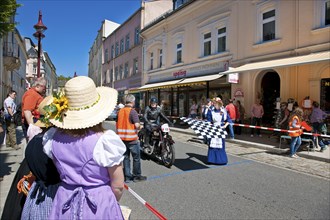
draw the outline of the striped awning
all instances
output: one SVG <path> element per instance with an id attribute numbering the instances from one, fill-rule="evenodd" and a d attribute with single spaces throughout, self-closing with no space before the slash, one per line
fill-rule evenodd
<path id="1" fill-rule="evenodd" d="M 225 72 L 221 72 L 221 74 L 225 74 L 242 72 L 247 71 L 258 70 L 274 68 L 285 67 L 297 65 L 300 65 L 330 60 L 330 51 L 326 51 L 326 52 L 313 53 L 306 55 L 299 56 L 280 59 L 265 61 L 253 63 L 249 63 L 238 67 L 236 68 L 231 68 Z"/>

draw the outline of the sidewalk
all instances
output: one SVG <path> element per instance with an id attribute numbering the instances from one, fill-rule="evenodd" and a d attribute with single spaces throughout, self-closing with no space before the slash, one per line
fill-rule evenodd
<path id="1" fill-rule="evenodd" d="M 284 153 L 290 150 L 289 144 L 284 140 L 282 143 L 281 148 L 279 148 L 279 143 L 274 137 L 270 137 L 271 133 L 266 131 L 261 131 L 262 137 L 255 136 L 250 138 L 250 133 L 242 131 L 241 135 L 235 135 L 235 139 L 226 139 L 227 142 L 245 145 L 248 145 L 252 147 L 258 148 L 277 153 Z M 304 141 L 297 153 L 301 157 L 322 161 L 330 163 L 330 153 L 329 146 L 324 152 L 320 152 L 320 148 L 314 150 L 307 151 L 306 144 Z M 186 128 L 181 128 L 171 127 L 171 131 L 175 132 L 184 133 L 190 135 L 195 136 L 194 140 L 197 142 L 203 143 L 203 140 L 198 140 L 197 135 L 193 130 L 189 128 L 185 129 Z"/>
<path id="2" fill-rule="evenodd" d="M 15 175 L 20 165 L 20 164 L 24 157 L 23 153 L 26 145 L 25 137 L 24 139 L 23 131 L 21 126 L 19 126 L 16 131 L 17 133 L 17 144 L 22 148 L 18 150 L 17 150 L 6 148 L 6 146 L 2 145 L 0 147 L 0 176 L 3 176 L 3 181 L 0 182 L 0 217 L 1 217 L 5 201 Z"/>

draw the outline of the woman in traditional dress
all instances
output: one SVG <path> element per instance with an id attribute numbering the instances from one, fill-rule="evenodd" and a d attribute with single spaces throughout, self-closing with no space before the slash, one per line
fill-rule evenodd
<path id="1" fill-rule="evenodd" d="M 79 76 L 71 79 L 65 84 L 64 93 L 57 94 L 53 102 L 49 107 L 49 113 L 47 117 L 56 128 L 51 128 L 45 133 L 43 142 L 44 146 L 44 151 L 53 161 L 60 175 L 61 182 L 54 199 L 52 209 L 47 219 L 124 219 L 118 203 L 122 195 L 124 187 L 124 176 L 122 163 L 126 149 L 125 145 L 113 130 L 103 130 L 102 123 L 114 109 L 117 102 L 117 91 L 109 87 L 95 87 L 93 80 L 85 76 Z"/>
<path id="2" fill-rule="evenodd" d="M 225 149 L 225 138 L 211 138 L 209 145 L 207 158 L 207 162 L 211 164 L 225 165 L 228 161 Z M 223 130 L 232 122 L 226 110 L 223 106 L 223 101 L 219 98 L 215 98 L 214 100 L 213 98 L 214 107 L 212 111 L 208 111 L 207 118 L 207 120 L 215 125 L 220 126 Z"/>

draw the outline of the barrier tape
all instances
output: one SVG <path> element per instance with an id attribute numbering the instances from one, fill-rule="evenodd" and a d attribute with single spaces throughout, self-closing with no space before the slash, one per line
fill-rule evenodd
<path id="1" fill-rule="evenodd" d="M 266 130 L 277 131 L 282 132 L 295 133 L 296 131 L 289 130 L 283 129 L 271 128 L 267 127 L 257 126 L 242 124 L 233 123 L 234 126 L 237 126 L 250 128 L 254 128 Z M 326 137 L 330 138 L 330 135 L 324 135 L 316 133 L 303 132 L 303 134 L 308 135 L 324 137 Z"/>
<path id="2" fill-rule="evenodd" d="M 125 189 L 126 189 L 136 198 L 144 205 L 154 214 L 161 220 L 167 220 L 167 218 L 165 217 L 158 211 L 148 203 L 140 196 L 129 187 L 125 184 L 124 185 Z"/>

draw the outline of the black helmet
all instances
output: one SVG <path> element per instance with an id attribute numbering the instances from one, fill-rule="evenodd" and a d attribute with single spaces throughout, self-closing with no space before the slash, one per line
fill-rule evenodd
<path id="1" fill-rule="evenodd" d="M 156 97 L 155 99 L 154 97 L 150 99 L 150 104 L 156 103 L 157 105 L 158 101 Z"/>

